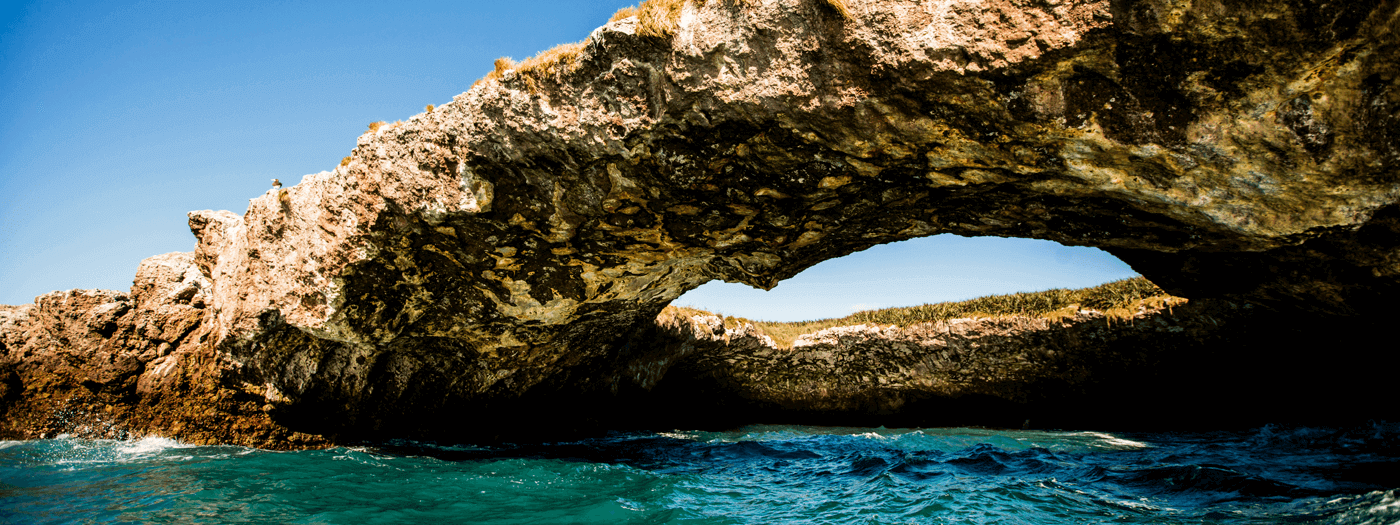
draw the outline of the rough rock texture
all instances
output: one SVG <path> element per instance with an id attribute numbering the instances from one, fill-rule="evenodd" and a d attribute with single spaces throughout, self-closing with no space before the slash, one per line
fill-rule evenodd
<path id="1" fill-rule="evenodd" d="M 42 295 L 31 306 L 0 306 L 0 438 L 44 438 L 66 433 L 88 437 L 123 438 L 154 434 L 183 437 L 191 441 L 233 443 L 279 448 L 312 446 L 325 442 L 317 437 L 298 434 L 272 423 L 262 409 L 262 399 L 227 386 L 234 364 L 212 351 L 206 319 L 209 282 L 194 265 L 192 253 L 173 253 L 151 257 L 141 263 L 129 294 L 103 290 L 73 290 Z"/>
<path id="2" fill-rule="evenodd" d="M 1224 428 L 1263 425 L 1272 422 L 1336 422 L 1354 418 L 1357 397 L 1376 399 L 1367 409 L 1386 404 L 1389 371 L 1361 371 L 1353 363 L 1312 358 L 1297 363 L 1279 348 L 1316 348 L 1315 343 L 1354 344 L 1359 341 L 1340 333 L 1318 338 L 1314 330 L 1285 328 L 1252 305 L 1218 300 L 1174 300 L 1142 305 L 1130 319 L 1112 319 L 1093 309 L 1053 318 L 1014 317 L 961 319 L 903 327 L 863 325 L 832 328 L 799 337 L 792 348 L 778 348 L 747 323 L 727 327 L 717 316 L 663 314 L 649 336 L 651 352 L 632 361 L 621 371 L 652 390 L 644 397 L 652 412 L 679 414 L 664 421 L 677 427 L 757 421 L 900 426 L 953 425 L 1021 426 L 1028 421 L 1040 428 L 1104 427 L 1151 429 Z M 1344 375 L 1353 386 L 1338 390 L 1329 375 Z"/>
<path id="3" fill-rule="evenodd" d="M 1400 263 L 1400 79 L 1396 61 L 1400 3 L 1390 1 L 1324 2 L 1313 0 L 849 1 L 849 19 L 818 0 L 687 3 L 673 38 L 641 37 L 634 17 L 595 30 L 579 54 L 560 67 L 504 72 L 430 112 L 362 135 L 347 164 L 253 199 L 246 215 L 194 211 L 189 222 L 199 240 L 194 259 L 206 279 L 201 358 L 224 365 L 216 383 L 253 398 L 277 425 L 325 436 L 467 437 L 490 432 L 496 421 L 522 412 L 572 415 L 641 385 L 613 372 L 640 350 L 632 343 L 671 299 L 712 278 L 768 287 L 816 263 L 881 243 L 940 233 L 1031 237 L 1106 248 L 1176 295 L 1260 304 L 1292 321 L 1299 312 L 1347 318 L 1348 326 L 1374 327 L 1358 317 L 1392 314 Z"/>

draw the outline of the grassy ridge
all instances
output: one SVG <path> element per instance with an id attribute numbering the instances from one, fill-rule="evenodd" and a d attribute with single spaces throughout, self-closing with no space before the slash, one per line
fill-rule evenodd
<path id="1" fill-rule="evenodd" d="M 1136 277 L 1107 283 L 1094 287 L 1074 290 L 1062 289 L 981 297 L 970 300 L 861 311 L 842 318 L 795 322 L 752 321 L 747 319 L 725 316 L 726 327 L 735 326 L 746 322 L 754 325 L 763 333 L 773 338 L 780 347 L 789 347 L 798 336 L 828 328 L 863 324 L 892 325 L 900 327 L 959 318 L 1020 316 L 1053 318 L 1073 315 L 1079 308 L 1102 311 L 1112 319 L 1129 319 L 1144 302 L 1154 306 L 1168 306 L 1180 303 L 1182 299 L 1171 296 L 1143 277 Z M 699 313 L 698 309 L 681 309 L 687 313 Z"/>
<path id="2" fill-rule="evenodd" d="M 913 324 L 977 316 L 987 317 L 1008 316 L 1042 316 L 1075 305 L 1083 308 L 1104 311 L 1121 307 L 1138 300 L 1167 294 L 1142 276 L 1106 283 L 1095 287 L 1080 289 L 1055 289 L 1038 292 L 986 296 L 963 301 L 928 304 L 917 306 L 861 311 L 841 319 L 852 324 L 870 323 L 874 324 L 906 326 Z"/>
<path id="3" fill-rule="evenodd" d="M 572 72 L 577 66 L 577 61 L 585 46 L 586 41 L 561 44 L 522 62 L 517 63 L 509 57 L 501 57 L 495 61 L 493 70 L 473 83 L 472 88 L 484 82 L 500 79 L 506 70 L 516 69 L 531 93 L 537 93 L 539 82 L 563 73 Z M 608 22 L 612 22 L 634 16 L 638 17 L 637 34 L 644 36 L 670 39 L 679 28 L 679 19 L 687 1 L 702 5 L 710 0 L 645 0 L 639 6 L 622 8 L 613 14 Z M 823 0 L 846 20 L 854 19 L 845 0 Z M 741 4 L 756 0 L 740 0 Z"/>

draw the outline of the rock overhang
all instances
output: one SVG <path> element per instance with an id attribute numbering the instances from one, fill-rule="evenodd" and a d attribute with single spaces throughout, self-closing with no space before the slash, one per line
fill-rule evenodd
<path id="1" fill-rule="evenodd" d="M 943 233 L 1029 237 L 1104 248 L 1177 295 L 1251 302 L 1281 310 L 1352 316 L 1391 311 L 1399 264 L 1400 121 L 1395 2 L 1318 3 L 1302 0 L 1269 1 L 849 2 L 849 18 L 818 1 L 687 2 L 672 37 L 643 36 L 632 18 L 602 26 L 563 67 L 506 70 L 429 112 L 364 133 L 343 165 L 253 199 L 246 215 L 195 211 L 189 220 L 199 242 L 194 259 L 208 279 L 212 343 L 269 404 L 323 431 L 383 431 L 434 415 L 510 410 L 520 398 L 617 393 L 621 376 L 607 373 L 638 351 L 633 340 L 673 298 L 708 280 L 723 279 L 768 288 L 816 263 L 886 242 Z"/>

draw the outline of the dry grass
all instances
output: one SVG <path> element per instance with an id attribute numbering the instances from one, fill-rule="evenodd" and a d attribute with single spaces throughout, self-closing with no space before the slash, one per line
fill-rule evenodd
<path id="1" fill-rule="evenodd" d="M 342 160 L 339 165 L 339 166 L 343 167 L 348 165 L 351 161 L 352 160 L 352 156 L 347 156 L 342 159 Z"/>
<path id="2" fill-rule="evenodd" d="M 578 59 L 586 46 L 586 41 L 561 44 L 538 54 L 520 63 L 517 71 L 523 76 L 531 77 L 536 80 L 557 79 L 557 76 L 571 72 L 578 67 Z"/>
<path id="3" fill-rule="evenodd" d="M 495 80 L 499 80 L 505 72 L 516 67 L 516 64 L 512 58 L 508 57 L 499 57 L 494 62 L 494 69 L 485 76 L 474 82 L 472 86 L 473 88 L 484 82 Z"/>
<path id="4" fill-rule="evenodd" d="M 373 133 L 378 131 L 381 129 L 391 129 L 399 126 L 403 124 L 402 120 L 397 120 L 391 123 L 384 121 L 371 122 L 368 126 L 368 132 Z"/>
<path id="5" fill-rule="evenodd" d="M 834 327 L 865 324 L 906 326 L 960 318 L 1021 316 L 1060 319 L 1074 316 L 1081 308 L 1101 311 L 1112 321 L 1131 320 L 1140 307 L 1158 308 L 1183 303 L 1184 299 L 1170 296 L 1142 276 L 1077 290 L 1059 289 L 1036 292 L 989 296 L 964 301 L 927 304 L 918 306 L 862 311 L 842 318 L 797 322 L 767 322 L 724 316 L 726 327 L 748 322 L 770 337 L 781 347 L 789 347 L 798 336 Z"/>
<path id="6" fill-rule="evenodd" d="M 609 20 L 609 23 L 635 16 L 637 12 L 637 8 L 634 6 L 628 6 L 620 9 L 611 16 Z"/>
<path id="7" fill-rule="evenodd" d="M 508 57 L 500 57 L 493 62 L 494 68 L 492 72 L 488 74 L 488 78 L 498 78 L 504 74 L 508 70 L 514 68 L 516 64 L 512 58 Z"/>
<path id="8" fill-rule="evenodd" d="M 473 87 L 483 82 L 494 80 L 499 80 L 506 71 L 515 68 L 515 62 L 510 57 L 499 57 L 494 62 L 494 69 L 485 76 L 474 83 Z"/>
<path id="9" fill-rule="evenodd" d="M 577 69 L 579 57 L 585 47 L 586 41 L 558 45 L 518 64 L 508 57 L 497 58 L 493 71 L 472 83 L 472 88 L 490 80 L 499 80 L 506 70 L 516 69 L 531 93 L 537 93 L 540 81 L 558 80 L 558 76 Z M 687 2 L 693 1 L 702 6 L 710 0 L 646 0 L 637 7 L 624 7 L 610 16 L 609 23 L 634 16 L 638 17 L 637 33 L 644 36 L 668 38 L 675 34 L 681 13 Z M 845 0 L 823 0 L 847 19 L 853 18 Z M 728 0 L 748 5 L 756 0 Z"/>
<path id="10" fill-rule="evenodd" d="M 685 4 L 689 1 L 693 1 L 703 7 L 709 0 L 646 0 L 637 8 L 635 13 L 638 18 L 638 35 L 667 38 L 673 35 L 679 27 L 678 21 Z M 824 0 L 825 3 L 836 11 L 845 19 L 850 20 L 854 18 L 845 0 Z M 730 0 L 743 5 L 751 4 L 757 0 Z M 624 11 L 620 11 L 613 16 L 614 20 L 626 17 L 621 15 Z"/>
<path id="11" fill-rule="evenodd" d="M 435 107 L 433 104 L 429 104 L 425 106 L 425 112 L 430 113 L 434 111 Z"/>
<path id="12" fill-rule="evenodd" d="M 558 76 L 576 70 L 578 66 L 578 59 L 586 46 L 586 41 L 561 44 L 518 63 L 507 57 L 498 58 L 494 64 L 494 70 L 472 84 L 472 88 L 484 82 L 501 79 L 506 71 L 514 69 L 531 93 L 537 93 L 541 82 L 548 80 L 559 81 Z"/>
<path id="13" fill-rule="evenodd" d="M 644 36 L 667 38 L 673 35 L 678 28 L 678 21 L 684 7 L 688 0 L 646 0 L 637 8 L 638 23 L 637 34 Z"/>

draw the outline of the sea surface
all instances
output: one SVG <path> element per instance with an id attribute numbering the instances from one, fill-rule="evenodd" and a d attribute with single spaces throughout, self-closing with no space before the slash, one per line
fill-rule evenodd
<path id="1" fill-rule="evenodd" d="M 1351 428 L 1267 427 L 1241 432 L 1181 433 L 1130 433 L 992 430 L 961 428 L 913 429 L 753 426 L 725 432 L 622 433 L 574 442 L 486 447 L 402 442 L 314 451 L 276 452 L 230 446 L 193 446 L 162 438 L 122 441 L 73 439 L 0 442 L 0 523 L 469 523 L 492 524 L 559 523 L 857 523 L 1014 523 L 1037 524 L 1128 523 L 1271 523 L 1400 524 L 1400 423 L 1372 423 Z"/>

